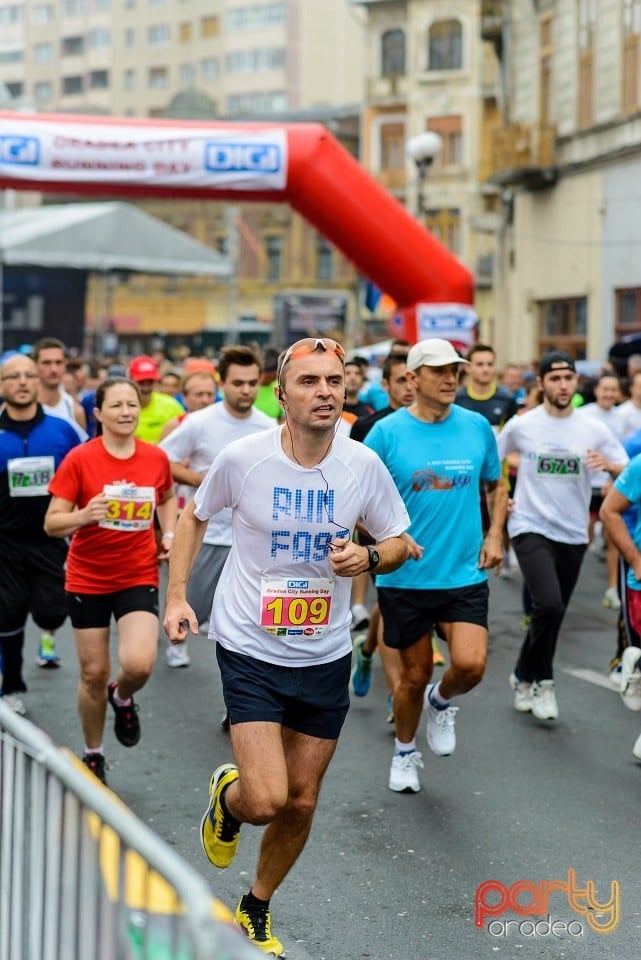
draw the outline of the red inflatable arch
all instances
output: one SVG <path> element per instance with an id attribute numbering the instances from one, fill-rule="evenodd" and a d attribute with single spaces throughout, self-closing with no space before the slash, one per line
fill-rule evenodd
<path id="1" fill-rule="evenodd" d="M 48 192 L 140 198 L 173 197 L 288 202 L 354 263 L 359 270 L 397 303 L 400 316 L 394 332 L 414 341 L 417 337 L 417 316 L 431 306 L 444 305 L 446 319 L 463 314 L 469 324 L 473 299 L 473 280 L 468 270 L 377 183 L 321 124 L 210 123 L 68 115 L 22 114 L 0 110 L 0 187 Z"/>

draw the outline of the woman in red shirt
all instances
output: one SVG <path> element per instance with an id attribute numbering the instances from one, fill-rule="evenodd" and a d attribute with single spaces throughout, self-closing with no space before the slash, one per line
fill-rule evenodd
<path id="1" fill-rule="evenodd" d="M 158 631 L 158 560 L 169 557 L 176 521 L 176 505 L 169 461 L 163 450 L 134 437 L 140 411 L 140 398 L 136 384 L 124 378 L 106 379 L 96 390 L 97 437 L 74 449 L 62 462 L 48 488 L 52 497 L 45 520 L 45 530 L 51 537 L 71 537 L 65 582 L 80 668 L 78 708 L 85 739 L 84 764 L 106 783 L 103 738 L 107 699 L 115 711 L 115 735 L 123 745 L 133 747 L 140 739 L 140 724 L 133 694 L 143 687 L 151 673 L 156 659 Z M 119 668 L 115 682 L 110 682 L 109 624 L 113 613 L 117 623 Z M 155 515 L 162 533 L 161 551 L 158 555 L 154 532 Z"/>

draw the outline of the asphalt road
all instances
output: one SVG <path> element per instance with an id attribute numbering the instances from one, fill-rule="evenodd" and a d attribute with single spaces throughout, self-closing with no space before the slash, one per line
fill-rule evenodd
<path id="1" fill-rule="evenodd" d="M 303 856 L 272 901 L 273 925 L 291 960 L 467 960 L 573 957 L 590 960 L 638 957 L 641 928 L 641 878 L 638 831 L 641 766 L 630 753 L 641 726 L 641 715 L 627 711 L 605 677 L 614 646 L 615 614 L 602 608 L 604 566 L 588 553 L 556 655 L 560 719 L 551 725 L 514 712 L 507 680 L 520 639 L 520 576 L 491 582 L 491 651 L 484 683 L 458 702 L 457 749 L 452 758 L 435 758 L 423 742 L 422 792 L 417 795 L 397 795 L 386 788 L 394 735 L 385 721 L 385 691 L 378 663 L 369 697 L 355 699 L 335 758 L 327 774 L 312 835 Z M 163 641 L 155 673 L 139 699 L 144 734 L 139 746 L 129 751 L 117 744 L 110 724 L 106 734 L 109 784 L 134 811 L 208 879 L 213 893 L 232 907 L 251 882 L 260 830 L 244 826 L 237 860 L 224 872 L 211 868 L 200 849 L 199 830 L 211 769 L 231 757 L 227 737 L 218 729 L 223 706 L 213 651 L 206 637 L 191 641 L 192 666 L 171 671 L 165 663 Z M 59 671 L 43 671 L 30 661 L 26 668 L 30 717 L 57 741 L 81 753 L 82 741 L 75 711 L 76 667 L 70 628 L 64 628 L 58 641 L 64 664 Z M 514 914 L 508 900 L 521 880 L 531 882 L 517 894 L 522 905 L 543 897 L 541 913 L 553 922 L 533 928 L 540 918 Z M 498 911 L 474 925 L 477 898 Z M 614 928 L 609 934 L 595 932 L 589 924 L 609 920 Z M 619 902 L 599 911 L 596 902 L 605 904 L 619 885 Z M 29 661 L 37 646 L 36 629 L 29 629 Z M 478 886 L 497 880 L 493 891 Z"/>

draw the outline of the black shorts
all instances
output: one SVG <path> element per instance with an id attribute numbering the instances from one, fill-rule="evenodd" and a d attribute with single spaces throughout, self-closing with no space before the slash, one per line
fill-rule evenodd
<path id="1" fill-rule="evenodd" d="M 488 629 L 489 586 L 485 581 L 471 586 L 438 590 L 425 590 L 378 587 L 378 599 L 384 626 L 384 641 L 387 646 L 396 649 L 406 649 L 431 632 L 437 623 L 470 623 Z"/>
<path id="2" fill-rule="evenodd" d="M 108 627 L 113 613 L 116 622 L 123 616 L 132 612 L 149 612 L 157 616 L 159 611 L 158 587 L 142 585 L 106 594 L 81 594 L 67 591 L 68 608 L 72 626 L 77 629 L 90 629 Z"/>
<path id="3" fill-rule="evenodd" d="M 595 520 L 598 519 L 599 511 L 603 503 L 604 498 L 601 492 L 593 489 L 591 496 L 589 511 L 591 519 Z"/>
<path id="4" fill-rule="evenodd" d="M 313 737 L 332 740 L 338 738 L 349 708 L 349 682 L 351 670 L 351 653 L 335 661 L 326 664 L 304 667 L 286 667 L 272 664 L 229 651 L 217 642 L 216 653 L 222 679 L 224 699 L 232 724 L 247 722 L 273 722 Z"/>

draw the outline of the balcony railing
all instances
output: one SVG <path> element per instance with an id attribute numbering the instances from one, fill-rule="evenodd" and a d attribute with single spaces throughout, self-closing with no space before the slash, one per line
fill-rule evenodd
<path id="1" fill-rule="evenodd" d="M 491 179 L 500 182 L 521 182 L 531 187 L 542 186 L 556 179 L 555 128 L 548 125 L 527 126 L 515 123 L 502 127 L 496 127 L 491 133 Z"/>

